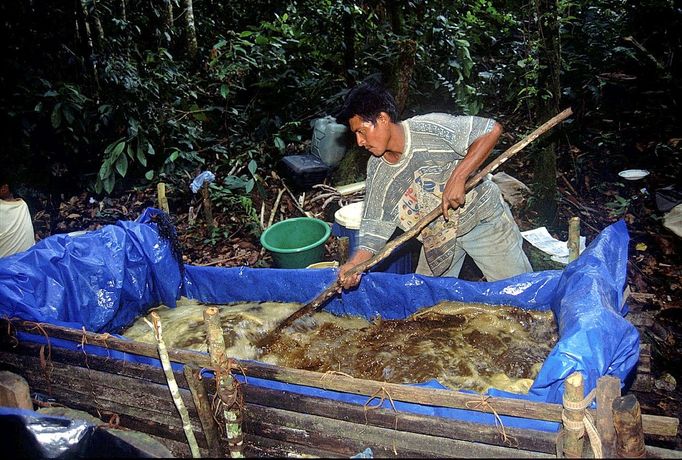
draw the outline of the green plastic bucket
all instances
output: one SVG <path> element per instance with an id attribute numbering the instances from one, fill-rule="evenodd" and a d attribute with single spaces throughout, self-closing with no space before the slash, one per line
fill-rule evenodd
<path id="1" fill-rule="evenodd" d="M 322 261 L 324 254 L 324 244 L 332 233 L 329 225 L 323 221 L 315 218 L 301 217 L 289 219 L 276 223 L 265 230 L 260 238 L 261 243 L 270 253 L 276 266 L 280 268 L 305 268 L 311 264 Z"/>

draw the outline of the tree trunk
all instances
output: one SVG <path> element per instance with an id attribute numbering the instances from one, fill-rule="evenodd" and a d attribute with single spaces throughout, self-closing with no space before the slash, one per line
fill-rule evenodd
<path id="1" fill-rule="evenodd" d="M 89 17 L 85 0 L 80 0 L 78 4 L 80 8 L 76 8 L 77 22 L 77 28 L 79 28 L 81 40 L 83 44 L 82 48 L 86 65 L 91 74 L 94 88 L 94 93 L 96 100 L 99 93 L 99 78 L 97 64 L 95 57 L 95 51 L 90 26 L 88 21 Z"/>
<path id="2" fill-rule="evenodd" d="M 193 10 L 193 4 L 192 0 L 183 0 L 184 8 L 185 28 L 186 44 L 188 56 L 193 62 L 197 59 L 198 47 Z"/>
<path id="3" fill-rule="evenodd" d="M 173 4 L 172 0 L 163 0 L 162 19 L 162 27 L 164 34 L 163 40 L 166 47 L 170 47 L 173 27 Z"/>
<path id="4" fill-rule="evenodd" d="M 355 84 L 355 79 L 352 72 L 355 66 L 355 33 L 353 25 L 353 18 L 351 10 L 349 9 L 343 13 L 342 23 L 343 25 L 343 52 L 344 74 L 347 85 L 351 86 Z"/>
<path id="5" fill-rule="evenodd" d="M 538 119 L 545 119 L 558 111 L 561 91 L 560 80 L 560 67 L 561 63 L 558 12 L 557 0 L 534 0 L 536 15 L 539 46 L 538 60 L 539 74 L 537 83 L 539 95 L 536 113 Z M 534 166 L 534 194 L 536 198 L 535 209 L 541 221 L 547 224 L 552 224 L 556 217 L 557 206 L 556 195 L 557 186 L 556 153 L 556 135 L 549 139 L 549 144 L 537 151 Z"/>
<path id="6" fill-rule="evenodd" d="M 402 35 L 403 31 L 403 22 L 401 13 L 400 8 L 400 2 L 397 0 L 385 0 L 385 6 L 388 12 L 391 23 L 391 27 L 394 34 L 398 35 Z"/>
<path id="7" fill-rule="evenodd" d="M 397 42 L 396 45 L 399 49 L 399 53 L 397 59 L 394 63 L 393 67 L 390 71 L 391 78 L 391 82 L 390 86 L 393 91 L 396 101 L 397 111 L 399 115 L 404 111 L 409 93 L 409 85 L 414 71 L 416 54 L 416 41 L 408 39 Z"/>
<path id="8" fill-rule="evenodd" d="M 93 4 L 92 9 L 92 17 L 95 28 L 97 34 L 96 39 L 99 50 L 101 50 L 102 41 L 104 40 L 104 31 L 101 22 L 98 9 L 98 5 L 97 0 L 92 0 Z"/>

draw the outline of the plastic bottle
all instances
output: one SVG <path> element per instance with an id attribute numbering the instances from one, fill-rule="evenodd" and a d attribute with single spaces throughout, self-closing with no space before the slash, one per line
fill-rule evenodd
<path id="1" fill-rule="evenodd" d="M 337 166 L 343 157 L 347 149 L 347 133 L 348 129 L 345 125 L 337 123 L 333 116 L 326 116 L 315 120 L 314 125 L 311 149 L 311 153 L 319 158 L 323 163 L 332 168 Z"/>

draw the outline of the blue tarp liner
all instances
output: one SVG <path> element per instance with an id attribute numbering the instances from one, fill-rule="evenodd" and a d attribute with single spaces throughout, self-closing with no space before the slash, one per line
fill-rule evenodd
<path id="1" fill-rule="evenodd" d="M 118 333 L 151 307 L 162 303 L 173 307 L 181 295 L 204 302 L 221 304 L 245 301 L 309 302 L 336 280 L 336 269 L 301 270 L 199 267 L 185 264 L 183 272 L 174 259 L 169 242 L 160 237 L 152 217 L 161 212 L 150 207 L 135 222 L 123 221 L 80 236 L 56 235 L 41 241 L 25 252 L 0 259 L 0 315 L 99 332 Z M 603 230 L 579 258 L 560 271 L 552 270 L 530 273 L 495 282 L 473 282 L 450 278 L 435 278 L 413 274 L 401 275 L 377 272 L 364 275 L 358 289 L 333 298 L 324 308 L 337 315 L 359 315 L 369 319 L 377 315 L 387 319 L 402 319 L 425 307 L 449 300 L 516 306 L 521 308 L 553 311 L 559 327 L 560 339 L 544 363 L 528 394 L 522 395 L 491 389 L 487 394 L 543 402 L 561 403 L 564 379 L 577 370 L 584 374 L 586 393 L 594 388 L 600 375 L 613 375 L 625 381 L 630 377 L 639 357 L 639 333 L 623 316 L 628 312 L 622 297 L 626 278 L 628 235 L 624 221 L 619 221 Z M 396 402 L 396 409 L 494 424 L 493 414 Z M 366 397 L 253 378 L 248 383 L 363 404 L 367 402 Z M 502 417 L 507 426 L 555 430 L 558 424 Z M 443 388 L 437 381 L 419 383 L 434 388 Z M 64 341 L 53 342 L 53 346 L 75 346 Z M 136 359 L 120 352 L 118 359 Z M 97 347 L 88 346 L 87 351 L 97 353 Z"/>

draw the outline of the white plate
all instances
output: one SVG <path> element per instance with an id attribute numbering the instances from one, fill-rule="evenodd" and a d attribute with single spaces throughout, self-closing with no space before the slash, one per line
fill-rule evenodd
<path id="1" fill-rule="evenodd" d="M 630 170 L 625 170 L 618 173 L 619 176 L 627 180 L 638 180 L 643 178 L 649 175 L 649 171 L 640 169 L 628 169 Z"/>

